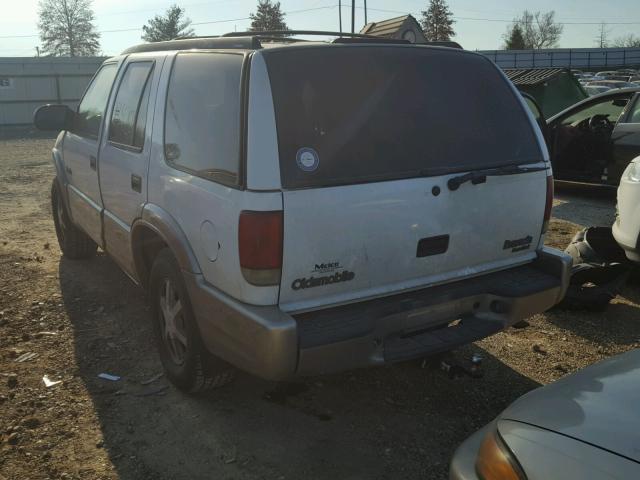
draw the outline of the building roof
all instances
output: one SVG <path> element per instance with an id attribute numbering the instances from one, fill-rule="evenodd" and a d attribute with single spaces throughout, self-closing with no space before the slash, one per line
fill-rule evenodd
<path id="1" fill-rule="evenodd" d="M 568 68 L 515 68 L 511 69 L 503 69 L 508 78 L 516 85 L 537 85 L 545 82 L 553 78 L 562 73 L 569 73 Z"/>
<path id="2" fill-rule="evenodd" d="M 360 33 L 365 34 L 383 37 L 390 37 L 398 32 L 405 22 L 412 15 L 405 15 L 397 17 L 378 22 L 372 22 L 365 25 Z"/>

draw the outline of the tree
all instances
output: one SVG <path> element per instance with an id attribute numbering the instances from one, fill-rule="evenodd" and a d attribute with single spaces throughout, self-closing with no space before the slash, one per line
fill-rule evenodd
<path id="1" fill-rule="evenodd" d="M 596 46 L 600 48 L 607 48 L 609 44 L 609 36 L 610 30 L 606 27 L 606 23 L 602 22 L 599 30 L 598 34 L 595 39 Z"/>
<path id="2" fill-rule="evenodd" d="M 508 32 L 504 35 L 505 43 L 504 49 L 508 50 L 519 50 L 526 49 L 526 47 L 522 29 L 518 23 L 516 23 L 509 27 Z"/>
<path id="3" fill-rule="evenodd" d="M 429 41 L 449 41 L 455 34 L 452 26 L 455 21 L 451 12 L 445 0 L 431 0 L 427 10 L 422 12 L 421 22 L 425 37 Z"/>
<path id="4" fill-rule="evenodd" d="M 251 31 L 278 31 L 289 30 L 284 19 L 285 15 L 280 8 L 280 2 L 273 2 L 270 0 L 259 0 L 256 13 L 250 13 L 251 25 L 249 29 Z"/>
<path id="5" fill-rule="evenodd" d="M 100 49 L 99 36 L 93 23 L 94 15 L 91 5 L 91 0 L 41 0 L 39 4 L 39 18 L 38 27 L 42 44 L 42 54 L 56 56 L 89 56 L 98 54 Z"/>
<path id="6" fill-rule="evenodd" d="M 620 48 L 640 48 L 640 37 L 636 36 L 633 34 L 629 34 L 618 38 L 613 42 L 613 47 Z"/>
<path id="7" fill-rule="evenodd" d="M 539 12 L 532 13 L 525 9 L 521 17 L 514 19 L 514 24 L 518 24 L 522 31 L 525 49 L 533 49 L 552 48 L 557 46 L 563 30 L 563 25 L 555 22 L 555 11 L 543 13 Z"/>
<path id="8" fill-rule="evenodd" d="M 148 42 L 155 42 L 171 40 L 180 37 L 194 37 L 194 30 L 190 28 L 191 20 L 188 18 L 182 18 L 186 10 L 174 4 L 168 8 L 164 15 L 157 15 L 151 19 L 142 27 L 143 31 L 142 39 Z"/>

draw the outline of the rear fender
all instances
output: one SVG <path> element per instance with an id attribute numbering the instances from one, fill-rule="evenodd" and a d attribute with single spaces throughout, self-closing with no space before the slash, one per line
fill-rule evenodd
<path id="1" fill-rule="evenodd" d="M 133 223 L 131 233 L 132 250 L 134 255 L 135 266 L 138 278 L 142 280 L 145 278 L 144 272 L 145 268 L 142 255 L 144 247 L 143 242 L 141 241 L 144 230 L 149 229 L 159 236 L 171 250 L 176 258 L 180 267 L 183 271 L 195 274 L 200 274 L 201 270 L 200 266 L 188 240 L 185 234 L 173 217 L 166 211 L 157 205 L 153 204 L 146 204 L 143 209 L 141 217 Z"/>

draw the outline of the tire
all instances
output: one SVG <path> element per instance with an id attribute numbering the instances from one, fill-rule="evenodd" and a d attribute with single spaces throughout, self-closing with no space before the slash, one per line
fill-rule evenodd
<path id="1" fill-rule="evenodd" d="M 53 179 L 51 194 L 51 202 L 53 219 L 57 238 L 61 250 L 64 256 L 70 259 L 87 259 L 94 256 L 97 249 L 97 245 L 86 233 L 76 226 L 72 222 L 62 198 L 59 185 L 57 179 Z"/>
<path id="2" fill-rule="evenodd" d="M 220 387 L 228 383 L 234 378 L 235 370 L 231 365 L 208 352 L 203 344 L 179 265 L 169 248 L 165 248 L 158 253 L 151 270 L 149 286 L 149 296 L 155 340 L 161 361 L 168 379 L 181 390 L 193 393 Z"/>

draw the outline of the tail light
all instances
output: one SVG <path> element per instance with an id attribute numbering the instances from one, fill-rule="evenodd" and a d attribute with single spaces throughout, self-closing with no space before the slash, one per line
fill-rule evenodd
<path id="1" fill-rule="evenodd" d="M 239 254 L 241 270 L 246 281 L 257 286 L 279 285 L 281 274 L 283 242 L 283 218 L 282 211 L 242 211 L 239 220 Z"/>
<path id="2" fill-rule="evenodd" d="M 549 225 L 553 203 L 554 191 L 553 176 L 550 175 L 546 177 L 547 181 L 546 186 L 546 202 L 545 206 L 543 224 L 542 231 L 543 235 L 547 230 Z"/>

